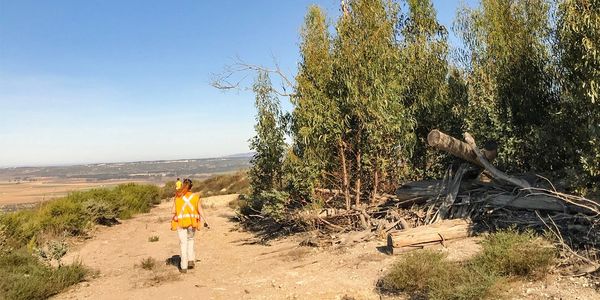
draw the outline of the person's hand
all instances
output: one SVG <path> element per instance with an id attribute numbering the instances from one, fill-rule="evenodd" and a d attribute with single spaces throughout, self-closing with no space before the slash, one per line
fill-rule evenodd
<path id="1" fill-rule="evenodd" d="M 177 222 L 178 220 L 178 218 L 176 214 L 174 214 L 172 218 L 173 221 Z"/>

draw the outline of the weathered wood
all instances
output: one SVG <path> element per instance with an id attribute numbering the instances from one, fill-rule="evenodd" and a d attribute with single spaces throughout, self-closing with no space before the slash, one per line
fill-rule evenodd
<path id="1" fill-rule="evenodd" d="M 510 195 L 499 194 L 495 195 L 491 195 L 485 199 L 485 203 L 497 207 L 507 207 L 519 209 L 532 210 L 542 210 L 562 212 L 566 211 L 566 206 L 558 199 L 553 197 L 542 195 L 534 195 L 517 197 Z"/>
<path id="2" fill-rule="evenodd" d="M 521 188 L 526 189 L 532 186 L 526 181 L 522 179 L 510 176 L 501 171 L 496 168 L 490 163 L 488 161 L 478 149 L 474 139 L 468 132 L 464 133 L 465 140 L 471 148 L 476 155 L 479 165 L 483 166 L 486 170 L 494 179 L 506 182 L 514 185 Z"/>
<path id="3" fill-rule="evenodd" d="M 405 183 L 396 190 L 396 196 L 399 206 L 404 207 L 409 206 L 413 204 L 421 204 L 434 197 L 438 196 L 441 191 L 443 187 L 443 181 L 439 180 L 433 180 L 431 181 L 427 181 L 409 182 Z"/>
<path id="4" fill-rule="evenodd" d="M 433 224 L 421 226 L 400 231 L 390 232 L 387 237 L 388 247 L 398 248 L 407 246 L 411 246 L 434 242 L 442 242 L 449 240 L 467 237 L 472 233 L 472 224 L 469 220 L 461 219 L 454 219 L 452 220 L 444 220 Z"/>
<path id="5" fill-rule="evenodd" d="M 444 133 L 438 130 L 432 130 L 428 135 L 427 140 L 429 145 L 438 149 L 449 153 L 457 157 L 472 163 L 481 167 L 485 167 L 478 161 L 476 153 L 473 150 L 470 145 Z"/>

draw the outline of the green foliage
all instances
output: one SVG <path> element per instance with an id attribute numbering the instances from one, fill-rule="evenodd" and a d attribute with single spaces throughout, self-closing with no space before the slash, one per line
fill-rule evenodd
<path id="1" fill-rule="evenodd" d="M 561 128 L 568 128 L 569 132 L 564 137 L 569 145 L 570 153 L 573 157 L 580 160 L 572 165 L 580 164 L 577 173 L 581 170 L 587 176 L 579 180 L 585 182 L 600 182 L 600 49 L 600 0 L 561 0 L 558 7 L 557 44 L 556 48 L 560 58 L 560 67 L 562 92 L 561 113 L 564 117 L 560 119 Z"/>
<path id="2" fill-rule="evenodd" d="M 547 42 L 550 38 L 549 9 L 551 4 L 546 0 L 483 0 L 480 7 L 475 9 L 464 8 L 459 15 L 454 27 L 467 46 L 466 57 L 462 58 L 468 72 L 469 92 L 469 113 L 466 120 L 467 130 L 481 140 L 493 139 L 500 143 L 499 162 L 505 167 L 514 171 L 524 171 L 540 167 L 546 171 L 560 166 L 560 157 L 548 140 L 553 137 L 544 135 L 552 115 L 556 110 L 557 99 L 553 86 L 553 76 L 550 63 L 550 49 Z"/>
<path id="3" fill-rule="evenodd" d="M 399 259 L 379 282 L 379 286 L 384 292 L 393 293 L 403 292 L 415 296 L 430 299 L 497 299 L 502 296 L 494 287 L 498 286 L 500 278 L 477 269 L 446 260 L 444 254 L 433 251 L 424 250 L 410 253 Z"/>
<path id="4" fill-rule="evenodd" d="M 551 244 L 528 231 L 521 233 L 516 232 L 515 230 L 509 229 L 509 230 L 498 232 L 490 235 L 483 243 L 483 252 L 475 258 L 473 263 L 488 272 L 503 276 L 542 277 L 546 275 L 549 269 L 553 264 L 557 254 L 556 250 Z"/>
<path id="5" fill-rule="evenodd" d="M 137 213 L 148 212 L 151 207 L 160 202 L 159 193 L 159 188 L 153 185 L 123 184 L 111 189 L 94 189 L 82 192 L 74 192 L 65 197 L 53 200 L 43 204 L 38 210 L 26 210 L 0 215 L 0 223 L 4 230 L 4 234 L 8 236 L 8 243 L 14 248 L 19 248 L 31 242 L 35 247 L 38 242 L 44 242 L 38 239 L 43 235 L 60 236 L 77 236 L 84 235 L 92 224 L 96 223 L 108 225 L 115 224 L 111 220 L 115 220 L 115 216 L 122 218 L 129 217 Z"/>
<path id="6" fill-rule="evenodd" d="M 452 133 L 451 122 L 455 121 L 446 109 L 453 102 L 461 100 L 448 97 L 447 84 L 448 64 L 447 60 L 448 48 L 446 28 L 437 21 L 433 4 L 428 0 L 407 0 L 408 11 L 400 29 L 401 42 L 402 72 L 401 77 L 404 81 L 403 99 L 410 107 L 416 123 L 414 134 L 417 141 L 412 152 L 410 159 L 412 166 L 412 177 L 420 178 L 425 177 L 438 177 L 444 171 L 439 167 L 440 161 L 436 155 L 438 151 L 434 149 L 427 149 L 426 137 L 433 128 Z"/>
<path id="7" fill-rule="evenodd" d="M 151 242 L 158 242 L 159 240 L 159 236 L 152 236 L 148 238 L 148 241 Z"/>
<path id="8" fill-rule="evenodd" d="M 245 205 L 240 206 L 240 212 L 244 215 L 250 216 L 248 215 L 260 214 L 273 220 L 276 222 L 281 222 L 287 219 L 287 205 L 289 204 L 290 198 L 288 193 L 275 190 L 263 191 L 257 194 L 253 194 L 249 200 Z"/>
<path id="9" fill-rule="evenodd" d="M 54 268 L 41 263 L 38 259 L 22 250 L 18 250 L 0 255 L 0 298 L 5 299 L 46 299 L 51 296 L 74 284 L 84 280 L 89 271 L 79 263 Z"/>
<path id="10" fill-rule="evenodd" d="M 393 178 L 387 177 L 398 169 L 398 162 L 409 154 L 412 148 L 414 122 L 409 110 L 401 100 L 404 87 L 401 77 L 400 49 L 396 38 L 398 23 L 398 5 L 392 2 L 379 0 L 358 0 L 349 2 L 349 11 L 338 20 L 336 27 L 337 35 L 333 43 L 333 89 L 342 116 L 344 149 L 348 158 L 349 181 L 353 183 L 353 192 L 355 196 L 355 203 L 359 204 L 360 197 L 367 191 L 371 195 L 376 194 L 382 182 Z"/>
<path id="11" fill-rule="evenodd" d="M 502 283 L 506 282 L 509 277 L 538 278 L 543 277 L 554 263 L 557 252 L 549 243 L 535 236 L 530 232 L 519 233 L 513 230 L 508 230 L 492 234 L 483 241 L 483 251 L 471 260 L 461 263 L 451 262 L 445 259 L 445 255 L 438 252 L 425 250 L 407 254 L 401 257 L 390 269 L 378 284 L 383 292 L 394 293 L 401 292 L 430 299 L 497 299 L 505 296 L 501 289 Z"/>
<path id="12" fill-rule="evenodd" d="M 253 194 L 259 194 L 264 191 L 282 187 L 282 164 L 285 147 L 285 143 L 284 136 L 285 128 L 278 98 L 274 94 L 268 72 L 260 71 L 253 88 L 256 96 L 255 103 L 258 112 L 256 118 L 257 123 L 255 124 L 256 136 L 251 139 L 250 144 L 250 148 L 256 152 L 251 161 L 252 167 L 249 172 L 249 177 Z"/>
<path id="13" fill-rule="evenodd" d="M 44 260 L 48 262 L 56 261 L 60 267 L 62 263 L 61 259 L 67 254 L 69 248 L 66 242 L 59 240 L 52 240 L 47 242 L 43 248 L 37 248 L 37 256 Z"/>
<path id="14" fill-rule="evenodd" d="M 328 178 L 326 172 L 336 169 L 339 165 L 339 148 L 342 137 L 343 127 L 339 108 L 331 90 L 332 86 L 333 65 L 331 50 L 331 43 L 325 13 L 318 7 L 313 5 L 308 10 L 301 32 L 301 38 L 300 51 L 301 59 L 296 80 L 296 94 L 290 99 L 295 106 L 292 114 L 291 133 L 294 141 L 293 148 L 286 157 L 285 168 L 288 184 L 287 189 L 296 197 L 303 200 L 311 198 L 314 186 Z"/>
<path id="15" fill-rule="evenodd" d="M 248 176 L 245 171 L 242 171 L 231 174 L 226 174 L 213 176 L 209 178 L 193 184 L 192 192 L 199 192 L 204 197 L 218 195 L 237 193 L 235 194 L 244 194 L 249 192 L 249 181 Z"/>

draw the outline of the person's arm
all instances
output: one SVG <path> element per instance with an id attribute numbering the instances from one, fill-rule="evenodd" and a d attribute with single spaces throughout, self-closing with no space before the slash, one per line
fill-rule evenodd
<path id="1" fill-rule="evenodd" d="M 208 228 L 210 228 L 210 225 L 208 223 L 203 211 L 200 199 L 199 197 L 197 209 L 198 209 L 198 214 L 199 214 L 202 221 L 203 221 L 203 225 Z"/>
<path id="2" fill-rule="evenodd" d="M 172 219 L 176 221 L 177 219 L 176 204 L 175 200 L 173 200 L 172 211 L 171 209 L 172 215 Z"/>

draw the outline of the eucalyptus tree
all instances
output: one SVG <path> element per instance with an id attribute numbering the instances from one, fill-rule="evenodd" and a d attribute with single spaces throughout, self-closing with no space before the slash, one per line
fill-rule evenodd
<path id="1" fill-rule="evenodd" d="M 282 165 L 283 157 L 286 145 L 285 140 L 285 127 L 282 121 L 282 115 L 279 100 L 274 94 L 269 75 L 266 71 L 259 71 L 253 87 L 255 95 L 255 105 L 257 110 L 255 130 L 256 134 L 250 141 L 250 148 L 256 152 L 251 160 L 252 166 L 249 172 L 249 176 L 253 194 L 257 195 L 263 192 L 281 188 L 282 182 Z"/>
<path id="2" fill-rule="evenodd" d="M 346 161 L 345 145 L 342 136 L 344 130 L 338 105 L 330 91 L 332 87 L 332 70 L 333 64 L 331 50 L 331 39 L 328 29 L 326 14 L 317 6 L 311 6 L 308 10 L 301 32 L 300 54 L 301 58 L 298 74 L 296 78 L 296 95 L 290 99 L 295 106 L 292 116 L 292 132 L 294 143 L 294 153 L 300 160 L 301 164 L 291 170 L 297 178 L 292 178 L 291 182 L 296 185 L 295 190 L 306 196 L 316 184 L 328 187 L 342 187 L 346 200 L 346 208 L 350 207 L 350 199 Z"/>
<path id="3" fill-rule="evenodd" d="M 336 24 L 337 35 L 333 44 L 333 83 L 331 89 L 339 110 L 343 127 L 341 134 L 347 161 L 356 206 L 360 203 L 361 196 L 365 194 L 375 195 L 388 170 L 393 167 L 400 158 L 407 155 L 410 150 L 411 131 L 414 126 L 409 112 L 400 98 L 403 84 L 400 74 L 400 54 L 395 30 L 398 26 L 398 5 L 390 1 L 376 0 L 355 0 L 347 2 L 347 8 Z"/>
<path id="4" fill-rule="evenodd" d="M 448 106 L 448 102 L 454 100 L 447 97 L 446 80 L 448 73 L 448 65 L 447 58 L 448 54 L 447 29 L 437 21 L 436 12 L 430 0 L 406 0 L 408 10 L 400 28 L 400 41 L 402 64 L 402 77 L 404 84 L 403 100 L 407 106 L 410 106 L 416 121 L 415 133 L 416 137 L 415 148 L 411 156 L 411 163 L 413 167 L 412 173 L 428 173 L 434 163 L 431 159 L 432 153 L 428 153 L 426 145 L 426 136 L 432 129 L 437 128 L 446 131 L 451 128 L 447 125 L 452 118 L 451 112 L 445 110 Z"/>
<path id="5" fill-rule="evenodd" d="M 580 160 L 583 168 L 589 176 L 595 177 L 596 182 L 600 176 L 600 0 L 561 0 L 558 5 L 557 40 L 557 48 L 560 59 L 561 83 L 563 89 L 562 102 L 565 128 L 570 125 L 570 136 L 574 138 L 569 145 L 572 149 L 573 156 Z"/>
<path id="6" fill-rule="evenodd" d="M 497 139 L 502 145 L 499 155 L 500 162 L 517 170 L 552 167 L 552 152 L 546 150 L 554 137 L 545 135 L 545 127 L 555 111 L 557 99 L 550 68 L 550 49 L 549 44 L 551 31 L 549 19 L 550 3 L 546 0 L 482 0 L 480 6 L 474 9 L 464 8 L 460 11 L 454 27 L 465 44 L 468 77 L 469 95 L 469 113 L 466 119 L 466 128 L 480 139 Z"/>

